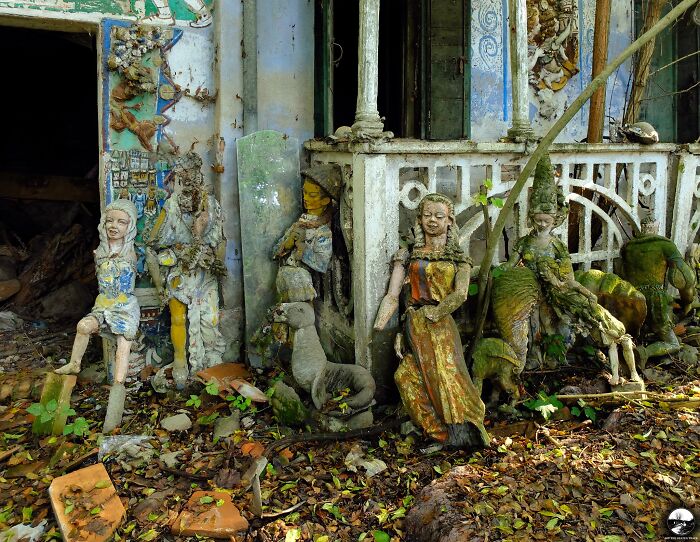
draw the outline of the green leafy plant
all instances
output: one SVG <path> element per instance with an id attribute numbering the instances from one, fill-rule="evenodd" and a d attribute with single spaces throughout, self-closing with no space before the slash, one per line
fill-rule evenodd
<path id="1" fill-rule="evenodd" d="M 488 196 L 488 191 L 493 188 L 493 183 L 492 179 L 485 179 L 479 192 L 473 196 L 474 203 L 484 206 L 493 205 L 494 207 L 501 208 L 503 207 L 505 201 L 504 199 L 492 196 Z"/>
<path id="2" fill-rule="evenodd" d="M 545 357 L 555 360 L 559 364 L 564 363 L 566 360 L 567 347 L 563 336 L 559 334 L 553 334 L 551 335 L 544 335 L 541 340 L 542 347 L 544 351 Z"/>
<path id="3" fill-rule="evenodd" d="M 186 402 L 186 406 L 192 406 L 195 410 L 199 408 L 200 407 L 202 403 L 201 398 L 197 395 L 190 395 L 190 399 Z"/>
<path id="4" fill-rule="evenodd" d="M 571 408 L 572 415 L 577 416 L 582 416 L 589 419 L 594 422 L 597 417 L 597 410 L 593 407 L 587 404 L 583 399 L 579 399 L 578 405 Z"/>
<path id="5" fill-rule="evenodd" d="M 555 395 L 548 396 L 544 391 L 540 391 L 537 397 L 523 403 L 525 407 L 531 410 L 540 412 L 546 421 L 556 411 L 564 406 L 562 402 L 557 399 Z"/>
<path id="6" fill-rule="evenodd" d="M 71 408 L 67 405 L 63 405 L 61 409 L 58 408 L 58 403 L 54 398 L 46 403 L 46 405 L 39 403 L 34 403 L 27 408 L 27 412 L 38 418 L 41 423 L 46 423 L 53 420 L 58 416 L 63 416 L 61 415 L 70 416 L 76 414 L 75 410 Z"/>
<path id="7" fill-rule="evenodd" d="M 257 407 L 252 406 L 252 402 L 250 398 L 245 398 L 239 394 L 226 396 L 226 400 L 229 402 L 230 409 L 237 409 L 242 412 L 249 412 L 253 413 L 257 411 Z"/>
<path id="8" fill-rule="evenodd" d="M 86 436 L 89 432 L 89 424 L 87 420 L 83 417 L 78 417 L 71 424 L 66 424 L 63 430 L 63 435 L 74 435 L 80 437 Z"/>
<path id="9" fill-rule="evenodd" d="M 218 383 L 213 380 L 206 383 L 205 390 L 209 395 L 214 395 L 214 396 L 219 394 L 219 390 Z"/>

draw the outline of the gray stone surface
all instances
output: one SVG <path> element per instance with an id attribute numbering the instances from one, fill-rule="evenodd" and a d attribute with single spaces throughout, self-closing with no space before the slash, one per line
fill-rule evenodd
<path id="1" fill-rule="evenodd" d="M 240 429 L 240 412 L 235 412 L 231 415 L 226 417 L 218 418 L 215 423 L 213 435 L 214 439 L 219 438 L 224 438 L 230 436 Z"/>
<path id="2" fill-rule="evenodd" d="M 245 332 L 247 344 L 255 331 L 260 325 L 268 308 L 275 303 L 275 280 L 278 265 L 272 259 L 272 247 L 302 212 L 299 170 L 299 144 L 297 139 L 272 130 L 267 130 L 254 133 L 237 140 L 239 198 L 242 239 L 242 251 L 246 328 Z"/>
<path id="3" fill-rule="evenodd" d="M 176 415 L 167 417 L 161 420 L 161 427 L 170 432 L 179 431 L 186 431 L 192 427 L 192 423 L 189 417 L 186 414 L 182 413 Z"/>

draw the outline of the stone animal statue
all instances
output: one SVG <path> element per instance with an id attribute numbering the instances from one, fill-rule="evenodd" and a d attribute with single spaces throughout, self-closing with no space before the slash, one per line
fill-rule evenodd
<path id="1" fill-rule="evenodd" d="M 339 390 L 350 388 L 352 393 L 343 401 L 353 410 L 363 409 L 371 404 L 376 390 L 374 379 L 368 370 L 362 366 L 329 362 L 321 345 L 315 325 L 315 314 L 312 306 L 305 302 L 281 303 L 274 313 L 274 321 L 288 324 L 294 335 L 291 362 L 292 375 L 297 384 L 304 390 L 310 394 L 315 407 L 320 410 L 330 398 Z"/>
<path id="2" fill-rule="evenodd" d="M 501 390 L 509 394 L 511 398 L 510 404 L 514 405 L 520 397 L 519 385 L 518 380 L 523 368 L 516 353 L 510 345 L 501 339 L 497 338 L 483 338 L 478 341 L 473 355 L 471 371 L 473 382 L 477 390 L 481 393 L 484 380 L 489 380 Z"/>
<path id="3" fill-rule="evenodd" d="M 575 277 L 578 282 L 597 296 L 599 304 L 605 308 L 624 324 L 627 333 L 634 337 L 638 337 L 647 314 L 647 306 L 645 297 L 633 285 L 614 274 L 592 269 L 587 271 L 575 271 Z"/>

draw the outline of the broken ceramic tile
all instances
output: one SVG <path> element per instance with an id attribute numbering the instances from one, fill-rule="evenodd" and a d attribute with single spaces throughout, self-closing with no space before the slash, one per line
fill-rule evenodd
<path id="1" fill-rule="evenodd" d="M 51 504 L 65 542 L 101 542 L 109 540 L 120 524 L 125 514 L 125 510 L 113 484 L 103 464 L 99 463 L 70 473 L 53 480 L 49 489 Z"/>
<path id="2" fill-rule="evenodd" d="M 230 494 L 222 492 L 206 491 L 197 491 L 191 497 L 180 515 L 174 523 L 171 530 L 174 535 L 183 536 L 206 536 L 214 538 L 231 538 L 239 532 L 248 528 L 248 521 L 241 516 L 236 506 L 232 503 Z"/>
<path id="3" fill-rule="evenodd" d="M 198 380 L 205 384 L 212 382 L 216 383 L 220 395 L 223 399 L 236 389 L 231 385 L 232 381 L 249 378 L 250 374 L 245 365 L 238 363 L 224 363 L 199 371 L 196 375 Z"/>

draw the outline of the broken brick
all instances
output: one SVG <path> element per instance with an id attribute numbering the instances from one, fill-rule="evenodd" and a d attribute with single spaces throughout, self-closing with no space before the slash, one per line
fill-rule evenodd
<path id="1" fill-rule="evenodd" d="M 103 464 L 99 463 L 70 473 L 53 480 L 49 488 L 49 494 L 53 510 L 63 536 L 63 542 L 103 542 L 109 540 L 120 524 L 125 514 L 125 510 L 113 484 Z"/>
<path id="2" fill-rule="evenodd" d="M 206 491 L 196 491 L 190 498 L 185 507 L 172 526 L 171 531 L 175 536 L 202 536 L 229 539 L 239 532 L 248 528 L 248 521 L 241 516 L 236 506 L 232 503 L 230 494 L 224 492 Z"/>

